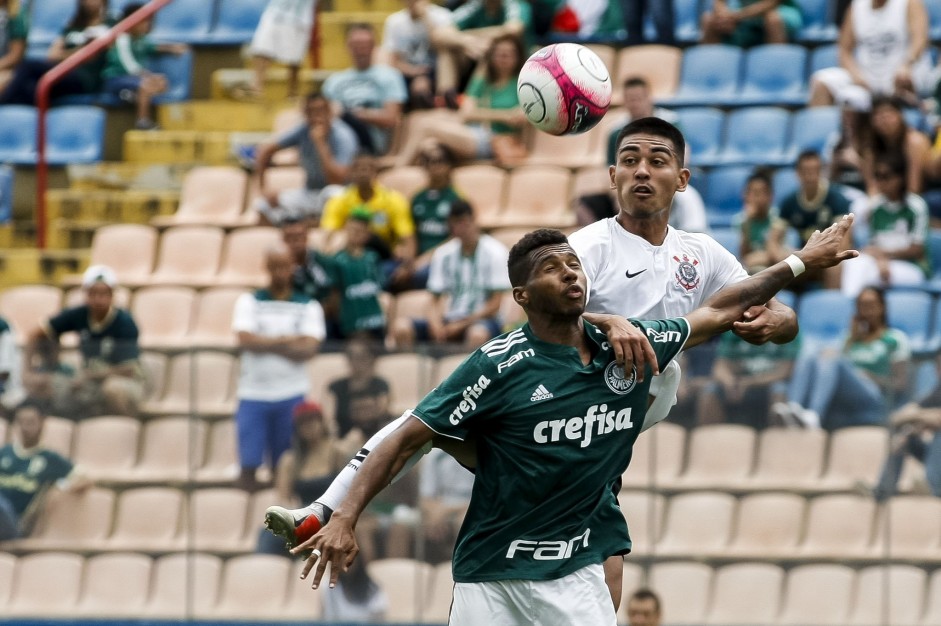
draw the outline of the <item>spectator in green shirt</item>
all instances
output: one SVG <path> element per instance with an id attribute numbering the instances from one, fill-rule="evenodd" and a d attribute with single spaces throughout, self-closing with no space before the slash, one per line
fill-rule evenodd
<path id="1" fill-rule="evenodd" d="M 25 56 L 28 27 L 24 10 L 14 14 L 9 0 L 0 0 L 0 88 L 4 87 L 10 80 L 14 70 L 21 62 Z"/>
<path id="2" fill-rule="evenodd" d="M 385 317 L 378 297 L 381 291 L 381 279 L 380 258 L 375 251 L 367 247 L 371 237 L 370 224 L 372 215 L 367 211 L 353 209 L 344 226 L 346 233 L 346 246 L 332 257 L 328 270 L 333 284 L 333 291 L 327 308 L 339 311 L 340 329 L 341 336 L 329 338 L 344 339 L 363 334 L 383 340 L 385 332 Z"/>
<path id="3" fill-rule="evenodd" d="M 740 259 L 748 272 L 754 273 L 772 265 L 783 259 L 787 255 L 784 246 L 787 225 L 777 216 L 772 204 L 773 200 L 772 179 L 767 171 L 759 169 L 750 175 L 745 185 L 743 215 L 740 223 L 741 237 Z"/>
<path id="4" fill-rule="evenodd" d="M 745 48 L 763 44 L 780 43 L 787 43 L 794 40 L 803 23 L 803 16 L 795 0 L 740 0 L 731 3 L 727 0 L 714 0 L 712 11 L 704 13 L 702 17 L 702 43 L 724 43 Z"/>
<path id="5" fill-rule="evenodd" d="M 125 101 L 136 103 L 137 119 L 136 128 L 144 130 L 156 128 L 151 115 L 151 104 L 153 97 L 167 90 L 168 84 L 166 76 L 148 71 L 147 66 L 157 53 L 183 54 L 187 48 L 181 44 L 156 44 L 147 36 L 152 28 L 152 19 L 148 18 L 139 23 L 127 32 L 118 36 L 112 48 L 108 51 L 102 75 L 105 91 Z M 125 19 L 144 5 L 133 3 L 125 7 L 121 19 Z"/>

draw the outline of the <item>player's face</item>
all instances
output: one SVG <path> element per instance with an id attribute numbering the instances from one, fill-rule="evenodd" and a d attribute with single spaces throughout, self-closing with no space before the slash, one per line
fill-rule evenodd
<path id="1" fill-rule="evenodd" d="M 640 600 L 637 599 L 629 601 L 627 610 L 628 618 L 628 623 L 632 626 L 659 626 L 660 620 L 659 612 L 655 602 L 651 599 L 648 598 Z"/>
<path id="2" fill-rule="evenodd" d="M 579 316 L 584 312 L 587 290 L 587 280 L 575 251 L 568 244 L 547 245 L 531 252 L 532 269 L 524 287 L 513 289 L 517 296 L 517 301 L 529 311 L 535 311 L 552 316 Z"/>
<path id="3" fill-rule="evenodd" d="M 689 170 L 681 166 L 680 161 L 670 140 L 657 135 L 643 133 L 625 137 L 620 144 L 616 164 L 608 169 L 612 183 L 615 187 L 620 209 L 629 215 L 638 217 L 670 210 L 675 193 L 686 189 L 690 174 Z"/>

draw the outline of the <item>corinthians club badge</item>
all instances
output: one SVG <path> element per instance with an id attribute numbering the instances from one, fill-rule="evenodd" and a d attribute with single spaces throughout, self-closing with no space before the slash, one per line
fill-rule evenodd
<path id="1" fill-rule="evenodd" d="M 673 257 L 679 264 L 675 274 L 676 279 L 679 285 L 683 287 L 686 291 L 690 291 L 696 288 L 699 284 L 701 279 L 697 267 L 699 263 L 697 259 L 690 260 L 686 254 L 683 254 L 682 259 L 676 256 Z"/>

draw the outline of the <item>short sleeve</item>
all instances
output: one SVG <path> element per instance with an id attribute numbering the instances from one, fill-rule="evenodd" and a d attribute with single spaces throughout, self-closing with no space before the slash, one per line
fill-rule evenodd
<path id="1" fill-rule="evenodd" d="M 359 150 L 359 143 L 354 131 L 342 120 L 334 120 L 332 128 L 333 133 L 331 149 L 333 150 L 333 157 L 336 162 L 341 165 L 349 165 L 356 155 Z"/>
<path id="2" fill-rule="evenodd" d="M 445 292 L 447 288 L 447 283 L 445 277 L 445 264 L 447 256 L 446 251 L 443 247 L 439 247 L 433 254 L 430 264 L 427 285 L 428 291 L 434 294 L 441 294 Z"/>
<path id="3" fill-rule="evenodd" d="M 25 11 L 22 11 L 10 20 L 8 28 L 9 30 L 9 39 L 12 41 L 26 41 L 28 36 L 28 28 L 25 16 Z"/>
<path id="4" fill-rule="evenodd" d="M 475 20 L 477 15 L 481 10 L 481 0 L 470 0 L 453 11 L 452 15 L 455 26 L 461 30 L 465 30 L 471 26 Z"/>
<path id="5" fill-rule="evenodd" d="M 390 212 L 392 220 L 391 224 L 393 231 L 399 239 L 415 235 L 415 228 L 409 204 L 405 197 L 396 191 L 392 191 L 389 195 Z"/>
<path id="6" fill-rule="evenodd" d="M 307 337 L 312 337 L 322 342 L 326 336 L 326 329 L 323 309 L 319 303 L 315 301 L 311 301 L 305 304 L 303 315 L 300 328 L 300 334 Z"/>
<path id="7" fill-rule="evenodd" d="M 476 351 L 458 366 L 456 370 L 426 396 L 413 411 L 413 415 L 438 434 L 460 440 L 466 439 L 472 432 L 477 424 L 490 413 L 500 408 L 503 402 L 498 391 L 493 363 L 481 351 Z"/>
<path id="8" fill-rule="evenodd" d="M 234 306 L 232 322 L 232 330 L 237 333 L 240 332 L 256 332 L 256 322 L 254 314 L 255 302 L 254 295 L 246 293 L 239 296 Z"/>
<path id="9" fill-rule="evenodd" d="M 115 363 L 121 363 L 139 358 L 140 354 L 138 341 L 139 337 L 139 331 L 135 322 L 129 313 L 123 312 L 116 322 L 117 326 L 114 333 L 115 343 L 115 348 L 111 360 Z"/>
<path id="10" fill-rule="evenodd" d="M 391 102 L 402 103 L 406 101 L 408 96 L 404 77 L 398 69 L 385 66 L 380 76 L 380 80 L 384 103 Z"/>
<path id="11" fill-rule="evenodd" d="M 299 146 L 304 136 L 309 132 L 307 124 L 301 124 L 281 135 L 274 141 L 278 148 L 282 148 L 295 147 Z"/>
<path id="12" fill-rule="evenodd" d="M 15 338 L 11 330 L 0 320 L 4 328 L 0 329 L 0 374 L 5 373 L 9 374 L 15 371 L 17 367 L 17 352 Z"/>
<path id="13" fill-rule="evenodd" d="M 465 91 L 466 95 L 475 99 L 479 99 L 483 94 L 485 83 L 484 79 L 478 75 L 472 79 Z"/>
<path id="14" fill-rule="evenodd" d="M 921 196 L 914 194 L 909 194 L 909 204 L 914 215 L 914 220 L 912 226 L 912 238 L 915 243 L 923 244 L 928 240 L 929 226 L 929 211 L 927 205 Z"/>
<path id="15" fill-rule="evenodd" d="M 497 240 L 493 240 L 488 248 L 489 259 L 488 260 L 488 276 L 484 277 L 485 281 L 485 288 L 489 291 L 505 291 L 511 288 L 509 280 L 507 265 L 508 257 L 508 252 L 505 247 Z"/>
<path id="16" fill-rule="evenodd" d="M 703 286 L 703 293 L 712 294 L 716 293 L 727 286 L 738 283 L 748 278 L 748 274 L 736 257 L 714 240 L 706 235 L 702 235 L 706 242 L 706 247 L 709 257 L 709 261 L 713 266 L 713 271 L 706 273 L 709 282 Z"/>
<path id="17" fill-rule="evenodd" d="M 47 327 L 55 336 L 59 336 L 65 333 L 78 330 L 81 326 L 82 318 L 87 315 L 86 307 L 73 307 L 62 311 L 48 320 Z"/>
<path id="18" fill-rule="evenodd" d="M 911 348 L 909 340 L 905 333 L 896 329 L 890 329 L 891 351 L 889 358 L 891 363 L 898 363 L 907 361 L 911 359 Z"/>
<path id="19" fill-rule="evenodd" d="M 328 200 L 325 205 L 323 214 L 320 221 L 320 227 L 325 230 L 330 231 L 335 231 L 341 229 L 344 224 L 344 219 L 343 210 L 346 193 L 333 197 Z"/>
<path id="20" fill-rule="evenodd" d="M 683 350 L 690 333 L 690 326 L 686 318 L 673 318 L 664 320 L 644 321 L 630 320 L 634 325 L 643 330 L 649 342 L 657 357 L 658 366 L 661 370 Z M 651 375 L 650 365 L 648 365 L 647 376 Z"/>
<path id="21" fill-rule="evenodd" d="M 338 95 L 339 89 L 338 84 L 341 79 L 341 72 L 335 72 L 326 78 L 321 88 L 321 93 L 329 100 L 334 101 L 338 100 Z"/>
<path id="22" fill-rule="evenodd" d="M 46 476 L 49 482 L 54 482 L 67 478 L 74 468 L 72 462 L 57 453 L 47 450 L 44 454 L 47 463 L 46 470 Z"/>

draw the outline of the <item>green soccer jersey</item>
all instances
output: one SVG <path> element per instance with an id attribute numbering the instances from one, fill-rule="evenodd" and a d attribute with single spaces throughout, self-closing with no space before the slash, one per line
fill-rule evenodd
<path id="1" fill-rule="evenodd" d="M 924 200 L 918 194 L 908 193 L 903 202 L 892 202 L 882 195 L 877 196 L 869 218 L 871 237 L 870 244 L 889 252 L 907 249 L 914 244 L 925 244 L 928 238 L 929 224 L 929 210 Z M 920 267 L 926 275 L 930 275 L 930 261 L 926 246 L 925 251 L 921 258 L 911 261 Z"/>
<path id="2" fill-rule="evenodd" d="M 412 217 L 415 225 L 418 247 L 418 253 L 422 254 L 447 240 L 450 235 L 448 223 L 448 217 L 452 203 L 462 196 L 450 185 L 443 189 L 434 189 L 428 188 L 421 191 L 413 198 L 411 207 Z"/>
<path id="3" fill-rule="evenodd" d="M 53 483 L 67 477 L 73 469 L 72 463 L 57 453 L 46 449 L 23 450 L 19 445 L 9 444 L 0 449 L 0 496 L 9 502 L 17 516 L 22 516 L 34 499 Z"/>
<path id="4" fill-rule="evenodd" d="M 543 342 L 534 336 L 528 324 L 489 342 L 469 356 L 458 369 L 419 403 L 412 413 L 436 433 L 461 440 L 472 437 L 476 440 L 477 468 L 471 501 L 456 543 L 453 560 L 454 580 L 462 583 L 514 579 L 547 580 L 560 578 L 588 565 L 603 562 L 608 556 L 629 552 L 631 545 L 628 529 L 612 488 L 630 462 L 632 446 L 644 422 L 651 376 L 649 367 L 643 384 L 617 366 L 612 348 L 600 330 L 585 322 L 585 334 L 595 354 L 589 364 L 583 365 L 576 348 Z M 677 319 L 633 323 L 646 332 L 662 369 L 682 348 L 690 332 L 687 320 Z"/>
<path id="5" fill-rule="evenodd" d="M 845 354 L 856 366 L 878 376 L 888 377 L 891 373 L 893 363 L 909 360 L 911 356 L 910 344 L 905 333 L 897 329 L 887 328 L 882 335 L 870 342 L 856 341 L 848 343 L 844 349 Z"/>
<path id="6" fill-rule="evenodd" d="M 385 320 L 378 297 L 381 290 L 381 281 L 378 256 L 373 250 L 365 250 L 360 256 L 352 256 L 345 249 L 334 256 L 328 270 L 333 284 L 341 292 L 340 311 L 341 331 L 347 336 L 359 331 L 367 331 L 384 328 Z"/>

